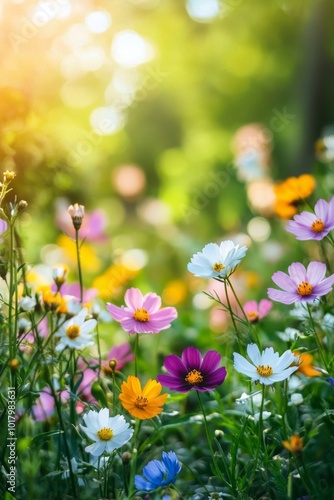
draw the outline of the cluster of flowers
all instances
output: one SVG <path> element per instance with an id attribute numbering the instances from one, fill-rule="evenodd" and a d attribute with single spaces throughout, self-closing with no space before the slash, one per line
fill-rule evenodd
<path id="1" fill-rule="evenodd" d="M 227 375 L 226 367 L 221 365 L 222 355 L 215 350 L 209 350 L 204 355 L 193 345 L 183 350 L 180 357 L 174 354 L 168 355 L 164 361 L 164 373 L 158 375 L 156 380 L 149 379 L 143 387 L 135 369 L 135 375 L 130 375 L 121 384 L 119 398 L 122 405 L 133 418 L 141 420 L 152 419 L 163 411 L 168 394 L 161 394 L 162 386 L 181 393 L 192 391 L 199 393 L 212 391 L 224 382 Z M 144 295 L 138 288 L 129 288 L 124 295 L 125 305 L 119 307 L 109 302 L 106 307 L 112 318 L 119 323 L 124 331 L 138 340 L 138 334 L 156 334 L 171 327 L 171 323 L 178 317 L 175 307 L 162 307 L 161 297 L 151 292 Z M 43 297 L 44 306 L 50 307 L 55 306 L 64 319 L 55 332 L 50 332 L 49 338 L 58 339 L 54 349 L 61 357 L 65 349 L 78 350 L 93 346 L 97 320 L 87 307 L 82 307 L 84 300 L 82 284 L 76 305 L 80 308 L 73 314 L 69 314 L 68 304 L 62 311 L 61 306 L 63 298 L 61 292 L 65 279 L 65 270 L 58 271 L 54 275 L 56 289 L 45 293 Z M 268 288 L 268 298 L 285 304 L 300 303 L 309 304 L 330 292 L 334 283 L 334 274 L 326 277 L 326 264 L 312 260 L 306 268 L 301 262 L 293 262 L 288 269 L 288 274 L 278 271 L 273 274 L 272 280 L 280 289 Z M 301 354 L 288 350 L 280 355 L 272 347 L 262 348 L 255 339 L 245 347 L 249 360 L 238 352 L 234 352 L 234 369 L 247 377 L 249 381 L 267 386 L 284 380 L 299 369 L 302 363 L 311 364 L 307 353 Z M 84 449 L 94 457 L 100 457 L 104 454 L 109 455 L 130 441 L 135 431 L 121 414 L 110 416 L 108 407 L 98 410 L 83 411 L 81 429 L 92 442 Z M 212 278 L 232 287 L 230 278 L 245 256 L 248 247 L 236 245 L 228 240 L 220 244 L 210 243 L 192 257 L 187 269 L 197 277 Z M 326 237 L 333 244 L 329 233 L 334 227 L 334 196 L 330 201 L 320 200 L 315 205 L 314 213 L 303 212 L 290 221 L 286 229 L 300 240 L 320 240 Z M 147 492 L 175 483 L 181 464 L 174 451 L 162 453 L 162 459 L 150 461 L 143 469 L 143 474 L 134 476 L 134 483 L 137 490 Z M 259 303 L 252 301 L 239 308 L 249 325 L 261 319 L 270 312 L 273 304 L 270 300 L 264 299 Z M 133 355 L 129 353 L 128 344 L 110 352 L 106 361 L 100 361 L 100 369 L 104 365 L 106 370 L 110 369 L 112 373 L 121 368 L 123 362 L 135 360 L 137 352 Z M 84 207 L 76 204 L 70 207 L 69 211 L 77 237 L 84 217 Z M 298 436 L 291 436 L 290 440 L 283 443 L 288 450 L 293 451 L 302 445 Z M 27 311 L 35 307 L 34 299 L 26 296 L 21 302 L 21 309 Z M 0 221 L 0 231 L 7 229 L 6 221 Z"/>

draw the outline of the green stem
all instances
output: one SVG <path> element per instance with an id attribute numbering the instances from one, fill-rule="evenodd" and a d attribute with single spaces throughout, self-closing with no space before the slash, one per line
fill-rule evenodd
<path id="1" fill-rule="evenodd" d="M 236 323 L 234 318 L 234 314 L 231 307 L 230 300 L 228 295 L 227 282 L 228 281 L 224 280 L 224 286 L 227 303 L 228 309 L 230 313 L 231 318 L 234 328 L 236 335 L 237 340 L 239 345 L 240 350 L 241 348 L 241 343 L 239 338 L 239 334 Z"/>
<path id="2" fill-rule="evenodd" d="M 75 237 L 76 243 L 76 252 L 77 258 L 78 274 L 80 289 L 80 298 L 81 306 L 83 303 L 83 284 L 82 273 L 81 264 L 80 253 L 79 234 L 79 229 L 76 229 L 76 239 Z"/>
<path id="3" fill-rule="evenodd" d="M 326 369 L 329 374 L 329 368 L 327 363 L 326 358 L 321 340 L 318 335 L 316 329 L 314 321 L 312 316 L 310 307 L 308 303 L 307 302 L 307 307 L 310 321 L 315 337 L 319 353 L 323 363 L 326 368 Z"/>
<path id="4" fill-rule="evenodd" d="M 139 335 L 140 334 L 136 333 L 134 349 L 134 353 L 135 359 L 134 358 L 135 364 L 135 375 L 136 377 L 138 372 L 137 365 L 138 349 L 139 339 Z"/>
<path id="5" fill-rule="evenodd" d="M 200 407 L 203 415 L 205 432 L 208 444 L 212 458 L 216 475 L 220 478 L 223 479 L 222 474 L 217 463 L 215 454 L 212 445 L 208 427 L 206 416 L 203 404 L 200 395 L 199 391 L 196 391 Z"/>
<path id="6" fill-rule="evenodd" d="M 138 449 L 137 442 L 141 424 L 141 420 L 140 420 L 136 418 L 135 425 L 134 435 L 133 440 L 133 450 L 130 471 L 129 488 L 128 496 L 130 499 L 134 492 L 134 479 L 136 468 Z"/>

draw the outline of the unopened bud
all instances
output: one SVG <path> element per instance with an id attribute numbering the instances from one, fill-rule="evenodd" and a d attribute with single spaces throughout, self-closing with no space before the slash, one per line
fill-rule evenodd
<path id="1" fill-rule="evenodd" d="M 130 461 L 132 457 L 132 454 L 129 452 L 124 452 L 121 457 L 122 459 L 123 464 L 128 464 Z"/>
<path id="2" fill-rule="evenodd" d="M 8 365 L 13 371 L 17 369 L 20 363 L 20 361 L 16 358 L 11 359 L 8 363 Z"/>
<path id="3" fill-rule="evenodd" d="M 117 364 L 117 360 L 115 359 L 111 359 L 109 362 L 109 366 L 112 371 L 114 372 L 116 369 Z"/>
<path id="4" fill-rule="evenodd" d="M 77 203 L 68 207 L 68 211 L 72 219 L 73 225 L 76 230 L 79 230 L 82 224 L 82 223 L 84 216 L 84 206 Z"/>
<path id="5" fill-rule="evenodd" d="M 25 200 L 20 200 L 18 204 L 18 210 L 21 211 L 22 211 L 27 208 L 28 204 Z"/>

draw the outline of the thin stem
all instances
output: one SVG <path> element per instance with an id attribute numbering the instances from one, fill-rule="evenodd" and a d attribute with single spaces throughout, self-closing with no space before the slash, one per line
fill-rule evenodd
<path id="1" fill-rule="evenodd" d="M 214 465 L 215 472 L 217 476 L 223 479 L 222 474 L 217 463 L 215 454 L 212 445 L 208 427 L 206 416 L 203 404 L 200 395 L 199 391 L 196 391 L 200 407 L 203 415 L 204 421 L 204 426 L 207 440 L 210 451 Z"/>
<path id="2" fill-rule="evenodd" d="M 81 306 L 83 303 L 83 284 L 82 273 L 80 256 L 80 252 L 79 235 L 79 229 L 78 229 L 75 230 L 76 236 L 75 241 L 76 239 L 76 252 L 77 258 L 78 274 L 80 289 L 80 298 Z"/>
<path id="3" fill-rule="evenodd" d="M 136 333 L 134 349 L 134 354 L 135 360 L 134 358 L 135 364 L 135 376 L 137 376 L 138 371 L 137 367 L 138 349 L 139 339 L 139 335 L 140 334 Z"/>
<path id="4" fill-rule="evenodd" d="M 326 358 L 321 340 L 318 335 L 316 329 L 314 321 L 312 316 L 310 307 L 308 303 L 307 302 L 307 307 L 310 321 L 315 337 L 319 353 L 322 359 L 323 363 L 326 368 L 327 372 L 329 372 L 329 368 L 327 363 Z"/>
<path id="5" fill-rule="evenodd" d="M 137 419 L 136 419 L 135 423 L 135 427 L 133 441 L 133 451 L 131 463 L 130 473 L 129 486 L 129 490 L 128 495 L 130 499 L 134 491 L 134 477 L 135 475 L 137 458 L 138 450 L 137 442 L 141 424 L 141 420 Z"/>
<path id="6" fill-rule="evenodd" d="M 224 282 L 224 286 L 227 303 L 231 318 L 234 328 L 236 335 L 237 340 L 238 342 L 240 350 L 241 348 L 241 343 L 239 338 L 239 334 L 236 323 L 234 318 L 234 314 L 231 307 L 230 300 L 228 294 L 227 283 L 225 279 Z"/>

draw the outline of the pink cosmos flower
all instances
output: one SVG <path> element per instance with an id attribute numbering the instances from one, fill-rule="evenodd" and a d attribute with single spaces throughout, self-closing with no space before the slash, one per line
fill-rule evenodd
<path id="1" fill-rule="evenodd" d="M 111 303 L 107 303 L 107 308 L 113 319 L 119 322 L 124 330 L 130 334 L 141 333 L 151 333 L 155 334 L 170 327 L 171 322 L 177 317 L 177 310 L 173 307 L 161 308 L 161 298 L 156 294 L 150 292 L 143 296 L 140 290 L 135 288 L 129 288 L 125 294 L 125 299 L 126 306 L 118 307 Z"/>
<path id="2" fill-rule="evenodd" d="M 32 407 L 32 414 L 33 418 L 36 422 L 45 421 L 54 414 L 55 410 L 55 402 L 50 388 L 46 386 L 40 393 L 40 395 L 36 402 Z M 61 403 L 66 403 L 69 398 L 69 393 L 66 391 L 62 391 L 60 394 Z"/>
<path id="3" fill-rule="evenodd" d="M 334 227 L 334 196 L 329 202 L 327 202 L 320 198 L 315 205 L 314 210 L 314 214 L 306 211 L 304 211 L 300 214 L 294 216 L 294 220 L 290 221 L 288 225 L 285 228 L 287 231 L 295 235 L 297 240 L 322 240 Z"/>
<path id="4" fill-rule="evenodd" d="M 272 308 L 273 304 L 272 302 L 266 299 L 262 299 L 259 303 L 253 300 L 245 303 L 243 307 L 244 311 L 247 315 L 248 319 L 252 324 L 267 316 Z"/>
<path id="5" fill-rule="evenodd" d="M 334 274 L 324 279 L 326 271 L 326 266 L 323 262 L 311 261 L 306 269 L 301 263 L 297 262 L 291 264 L 288 269 L 289 275 L 279 271 L 273 274 L 272 279 L 282 290 L 278 290 L 273 288 L 268 288 L 268 295 L 270 299 L 286 304 L 291 304 L 295 302 L 310 302 L 319 297 L 325 295 L 331 291 L 334 281 Z"/>
<path id="6" fill-rule="evenodd" d="M 116 361 L 115 369 L 119 371 L 123 368 L 126 364 L 134 359 L 134 355 L 131 351 L 131 345 L 128 343 L 124 343 L 120 345 L 112 347 L 107 356 L 107 360 L 103 360 L 101 364 L 104 371 L 110 374 L 111 370 L 109 365 L 109 361 L 114 360 Z"/>

